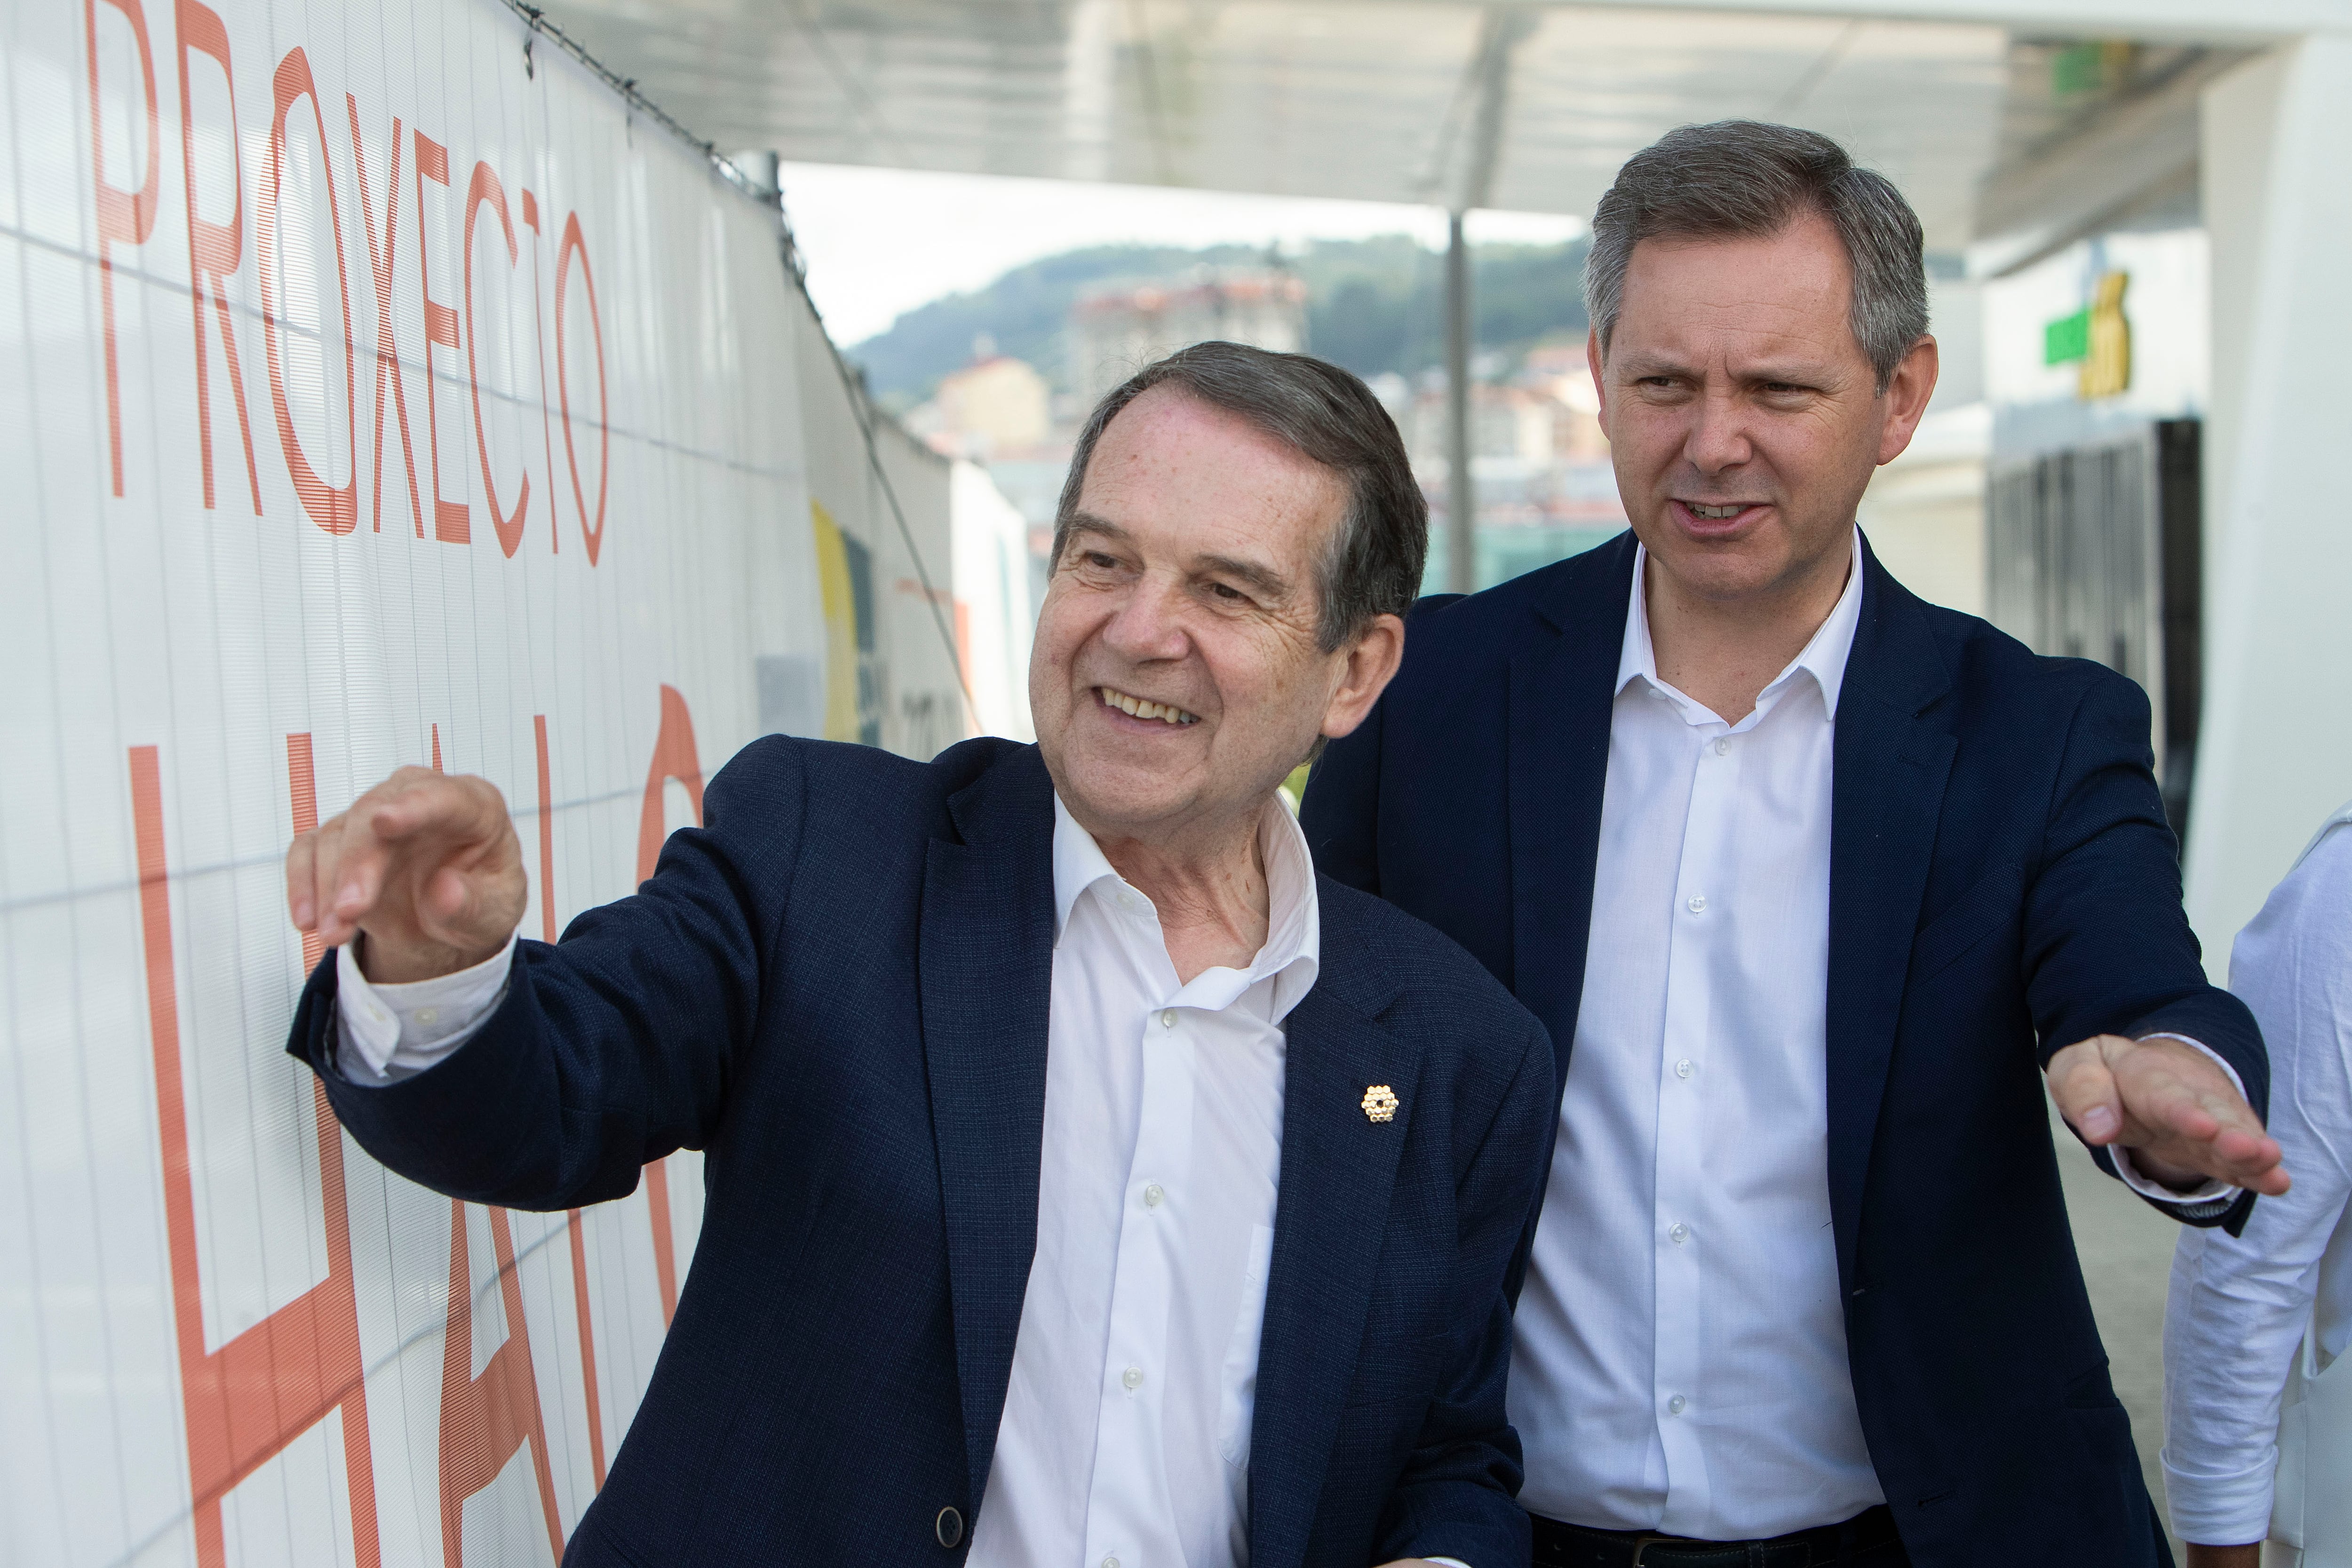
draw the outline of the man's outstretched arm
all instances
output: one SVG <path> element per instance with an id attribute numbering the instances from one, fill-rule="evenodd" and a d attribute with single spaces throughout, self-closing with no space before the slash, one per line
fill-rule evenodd
<path id="1" fill-rule="evenodd" d="M 799 769 L 786 747 L 760 747 L 713 779 L 706 799 L 708 826 L 672 836 L 655 876 L 635 895 L 582 915 L 559 947 L 521 941 L 479 1027 L 429 1069 L 393 1079 L 347 1072 L 338 955 L 320 964 L 306 987 L 288 1049 L 319 1071 L 340 1119 L 368 1151 L 400 1174 L 451 1196 L 517 1207 L 559 1208 L 616 1197 L 633 1190 L 643 1165 L 680 1146 L 699 1146 L 717 1122 L 729 1058 L 749 1040 L 758 1004 L 761 940 L 782 902 L 781 880 L 751 870 L 785 857 L 798 813 Z M 289 909 L 298 925 L 353 946 L 366 982 L 397 986 L 457 974 L 506 948 L 526 902 L 520 848 L 502 800 L 487 782 L 406 768 L 289 852 Z"/>
<path id="2" fill-rule="evenodd" d="M 2137 1174 L 2188 1194 L 2210 1180 L 2238 1190 L 2229 1202 L 2166 1206 L 2191 1223 L 2242 1222 L 2250 1194 L 2284 1194 L 2289 1183 L 2277 1144 L 2263 1131 L 2269 1074 L 2259 1031 L 2242 1002 L 2208 982 L 2181 905 L 2177 849 L 2147 762 L 2148 707 L 2141 688 L 2117 676 L 2102 676 L 2087 686 L 2065 737 L 2065 758 L 2046 831 L 2044 861 L 2026 897 L 2022 955 L 2051 1094 L 2068 1123 L 2094 1150 L 2124 1149 Z"/>

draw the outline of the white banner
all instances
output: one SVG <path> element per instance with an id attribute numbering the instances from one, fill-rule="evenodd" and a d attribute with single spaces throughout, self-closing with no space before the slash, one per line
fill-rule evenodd
<path id="1" fill-rule="evenodd" d="M 648 1378 L 698 1232 L 700 1157 L 673 1155 L 626 1201 L 566 1216 L 457 1206 L 383 1172 L 342 1135 L 282 1042 L 310 951 L 284 918 L 280 860 L 289 838 L 403 762 L 487 775 L 509 799 L 531 870 L 530 937 L 635 886 L 667 831 L 698 816 L 703 779 L 751 737 L 779 727 L 929 753 L 967 729 L 945 639 L 949 467 L 886 425 L 877 462 L 809 308 L 780 263 L 776 218 L 494 0 L 399 0 L 383 7 L 239 0 L 8 0 L 0 54 L 0 1561 L 30 1568 L 122 1563 L 431 1564 L 550 1563 L 602 1482 Z"/>

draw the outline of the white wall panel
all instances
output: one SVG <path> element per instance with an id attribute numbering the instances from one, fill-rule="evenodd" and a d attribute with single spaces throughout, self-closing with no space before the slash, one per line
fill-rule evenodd
<path id="1" fill-rule="evenodd" d="M 889 516 L 814 318 L 779 261 L 775 218 L 492 0 L 402 0 L 379 7 L 278 0 L 18 0 L 0 8 L 0 1563 L 499 1563 L 551 1561 L 601 1483 L 650 1375 L 701 1221 L 699 1155 L 673 1155 L 627 1199 L 583 1213 L 527 1216 L 452 1204 L 380 1169 L 343 1136 L 282 1044 L 303 975 L 316 958 L 284 919 L 280 860 L 292 835 L 404 762 L 484 774 L 511 802 L 531 873 L 529 936 L 632 889 L 665 831 L 698 812 L 701 780 L 757 734 L 794 727 L 927 750 L 966 732 L 955 668 L 914 561 L 949 591 L 947 465 L 887 431 L 906 531 Z M 816 521 L 806 444 L 821 431 L 835 497 Z"/>
<path id="2" fill-rule="evenodd" d="M 2352 191 L 2340 173 L 2352 155 L 2352 125 L 2342 110 L 2352 88 L 2352 37 L 2318 36 L 2252 60 L 2214 82 L 2202 99 L 2204 201 L 2211 242 L 2213 418 L 2206 435 L 2204 705 L 2186 861 L 2187 905 L 2212 975 L 2224 975 L 2232 942 L 2328 814 L 2352 792 L 2352 733 L 2339 721 L 2352 681 L 2352 643 L 2342 632 L 2352 590 L 2352 551 L 2345 545 L 2343 379 L 2336 368 L 2352 343 L 2352 299 L 2344 289 L 2342 258 L 2352 246 Z"/>

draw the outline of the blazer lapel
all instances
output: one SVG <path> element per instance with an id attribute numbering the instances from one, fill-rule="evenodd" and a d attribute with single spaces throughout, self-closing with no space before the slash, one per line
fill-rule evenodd
<path id="1" fill-rule="evenodd" d="M 959 1383 L 970 1469 L 970 1507 L 978 1508 L 990 1470 L 1034 1248 L 1051 991 L 1053 926 L 1051 783 L 1034 746 L 999 761 L 949 802 L 961 841 L 935 838 L 929 846 L 919 936 L 921 1016 L 934 1137 L 941 1178 Z"/>
<path id="2" fill-rule="evenodd" d="M 1254 1568 L 1288 1568 L 1302 1561 L 1340 1413 L 1363 1334 L 1399 1158 L 1416 1105 L 1418 1052 L 1377 1019 L 1394 987 L 1353 967 L 1349 935 L 1326 925 L 1323 975 L 1287 1019 L 1282 1155 L 1275 1239 L 1261 1340 L 1251 1450 L 1250 1559 Z M 1369 1088 L 1386 1083 L 1399 1101 L 1392 1121 L 1374 1124 L 1361 1105 Z"/>
<path id="3" fill-rule="evenodd" d="M 1864 604 L 1834 720 L 1827 1032 L 1829 1185 L 1841 1279 L 1852 1289 L 1863 1194 L 1944 794 L 1958 742 L 1922 714 L 1950 688 L 1950 678 L 1916 601 L 1886 574 L 1864 545 Z"/>
<path id="4" fill-rule="evenodd" d="M 1552 1037 L 1557 1071 L 1563 1092 L 1584 974 L 1607 768 L 1614 681 L 1622 644 L 1636 542 L 1629 530 L 1564 573 L 1560 589 L 1538 612 L 1539 624 L 1512 657 L 1507 703 L 1509 832 L 1513 919 L 1513 991 L 1545 1025 Z"/>

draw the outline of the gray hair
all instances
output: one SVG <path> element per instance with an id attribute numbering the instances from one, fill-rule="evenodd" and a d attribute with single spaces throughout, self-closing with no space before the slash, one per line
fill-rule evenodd
<path id="1" fill-rule="evenodd" d="M 1348 481 L 1351 504 L 1319 565 L 1318 640 L 1325 653 L 1342 648 L 1381 613 L 1404 614 L 1418 594 L 1428 547 L 1427 505 L 1393 420 L 1360 379 L 1344 369 L 1305 355 L 1276 352 L 1225 340 L 1191 345 L 1150 365 L 1107 395 L 1093 412 L 1076 442 L 1059 504 L 1049 566 L 1057 568 L 1072 528 L 1091 454 L 1112 419 L 1143 392 L 1164 384 L 1239 416 L 1256 429 Z"/>
<path id="2" fill-rule="evenodd" d="M 1842 240 L 1853 277 L 1850 320 L 1854 337 L 1873 367 L 1881 393 L 1905 357 L 1928 329 L 1922 227 L 1911 206 L 1888 179 L 1856 164 L 1835 141 L 1810 131 L 1748 120 L 1727 120 L 1676 129 L 1626 162 L 1596 208 L 1583 283 L 1588 312 L 1604 358 L 1616 323 L 1631 253 L 1643 239 L 1771 236 L 1811 213 L 1827 217 Z"/>

